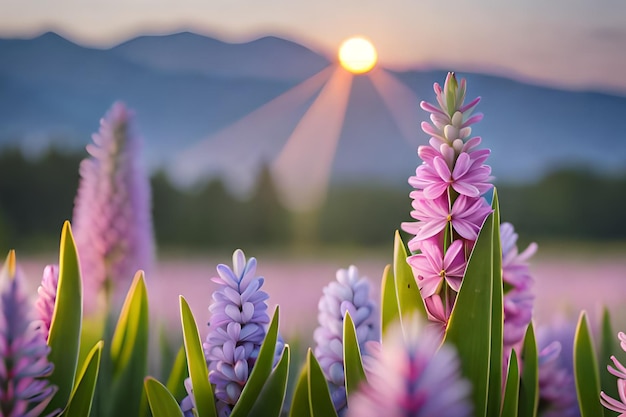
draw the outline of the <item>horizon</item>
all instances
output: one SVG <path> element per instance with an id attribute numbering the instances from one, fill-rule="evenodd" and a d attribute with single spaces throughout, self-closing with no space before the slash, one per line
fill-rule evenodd
<path id="1" fill-rule="evenodd" d="M 479 0 L 470 4 L 457 0 L 445 4 L 433 3 L 415 4 L 407 0 L 395 0 L 385 3 L 346 1 L 338 4 L 324 0 L 313 3 L 291 3 L 284 0 L 270 0 L 261 4 L 250 0 L 234 3 L 223 0 L 207 3 L 184 0 L 175 4 L 163 1 L 148 5 L 144 0 L 131 0 L 122 4 L 112 1 L 86 6 L 74 0 L 56 0 L 53 5 L 41 0 L 27 6 L 16 0 L 7 0 L 0 21 L 0 37 L 32 37 L 50 30 L 81 46 L 107 48 L 142 35 L 164 35 L 186 31 L 232 43 L 243 43 L 266 36 L 274 36 L 295 42 L 316 52 L 334 56 L 341 42 L 350 36 L 363 35 L 370 39 L 377 48 L 382 65 L 393 70 L 405 70 L 409 68 L 447 68 L 471 72 L 486 72 L 527 82 L 549 84 L 559 88 L 589 89 L 598 91 L 626 93 L 626 80 L 621 76 L 626 70 L 626 56 L 623 52 L 626 41 L 626 1 L 607 0 L 599 4 L 592 0 L 556 0 L 548 4 L 539 0 L 514 2 L 496 6 L 485 0 Z"/>
<path id="2" fill-rule="evenodd" d="M 112 43 L 97 43 L 85 42 L 65 33 L 61 30 L 48 29 L 30 34 L 18 34 L 14 36 L 4 36 L 0 27 L 0 40 L 33 40 L 48 34 L 54 34 L 74 44 L 87 49 L 106 50 L 113 49 L 126 43 L 144 37 L 164 37 L 189 34 L 215 40 L 229 45 L 242 45 L 268 38 L 273 38 L 288 42 L 294 43 L 315 53 L 327 59 L 333 64 L 338 64 L 337 51 L 323 48 L 319 45 L 312 45 L 290 37 L 271 33 L 237 39 L 221 36 L 215 33 L 203 33 L 190 28 L 183 28 L 167 31 L 141 32 L 126 38 L 116 40 Z M 549 77 L 533 77 L 520 72 L 516 73 L 505 68 L 466 64 L 457 69 L 450 69 L 436 63 L 417 63 L 413 65 L 407 63 L 400 65 L 389 65 L 378 61 L 377 66 L 396 72 L 450 71 L 467 74 L 480 74 L 505 78 L 526 84 L 539 86 L 557 90 L 587 92 L 591 92 L 617 96 L 626 96 L 626 78 L 623 86 L 616 89 L 605 85 L 595 84 L 582 84 L 566 82 L 557 82 Z"/>

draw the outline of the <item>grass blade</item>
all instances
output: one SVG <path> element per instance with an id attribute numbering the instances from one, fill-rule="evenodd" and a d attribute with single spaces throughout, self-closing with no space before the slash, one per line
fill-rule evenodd
<path id="1" fill-rule="evenodd" d="M 157 380 L 151 377 L 146 377 L 144 381 L 144 386 L 151 412 L 153 417 L 183 417 L 183 414 L 176 400 L 166 387 Z"/>
<path id="2" fill-rule="evenodd" d="M 521 356 L 523 365 L 520 385 L 520 389 L 518 409 L 518 413 L 519 417 L 536 417 L 538 409 L 539 394 L 538 379 L 538 351 L 534 331 L 534 327 L 531 321 L 528 327 L 524 338 L 522 354 Z"/>
<path id="3" fill-rule="evenodd" d="M 347 394 L 349 401 L 349 396 L 358 389 L 359 384 L 367 378 L 363 367 L 361 353 L 354 323 L 348 311 L 344 318 L 343 339 L 343 346 L 344 368 L 346 395 Z"/>
<path id="4" fill-rule="evenodd" d="M 73 236 L 71 230 L 70 223 L 66 221 L 63 226 L 60 244 L 59 267 L 59 276 L 55 306 L 48 341 L 51 351 L 47 359 L 54 364 L 54 371 L 48 379 L 50 383 L 57 386 L 58 390 L 44 411 L 45 415 L 57 409 L 64 409 L 73 390 L 78 362 L 81 329 L 83 313 L 82 298 L 82 284 L 77 252 Z"/>
<path id="5" fill-rule="evenodd" d="M 197 414 L 198 417 L 217 417 L 214 395 L 209 381 L 207 365 L 195 320 L 190 308 L 184 297 L 180 295 L 180 310 L 184 345 L 187 359 L 188 371 L 192 384 Z"/>
<path id="6" fill-rule="evenodd" d="M 110 354 L 113 371 L 112 376 L 112 384 L 110 397 L 105 401 L 109 402 L 108 408 L 110 416 L 129 415 L 139 415 L 141 402 L 143 397 L 143 382 L 147 372 L 149 317 L 148 295 L 144 280 L 143 271 L 138 271 L 134 278 L 121 311 L 111 342 Z"/>
<path id="7" fill-rule="evenodd" d="M 240 397 L 233 408 L 231 417 L 245 417 L 252 408 L 263 388 L 272 370 L 275 354 L 278 335 L 279 323 L 279 306 L 277 306 L 265 337 L 260 349 L 259 354 L 249 377 L 243 389 Z"/>
<path id="8" fill-rule="evenodd" d="M 502 409 L 501 417 L 518 417 L 518 412 L 519 384 L 520 384 L 519 377 L 519 371 L 517 358 L 517 354 L 514 349 L 511 354 L 509 364 Z"/>
<path id="9" fill-rule="evenodd" d="M 278 364 L 267 380 L 263 387 L 247 417 L 279 417 L 281 413 L 284 402 L 286 391 L 290 360 L 290 350 L 289 345 L 285 345 L 281 358 Z"/>
<path id="10" fill-rule="evenodd" d="M 600 386 L 598 366 L 596 361 L 596 357 L 587 318 L 586 313 L 582 312 L 580 316 L 575 336 L 574 345 L 574 370 L 576 386 L 580 409 L 582 417 L 597 417 L 603 415 L 603 408 L 600 402 Z"/>
<path id="11" fill-rule="evenodd" d="M 63 415 L 65 417 L 81 417 L 88 416 L 90 413 L 97 380 L 99 371 L 101 354 L 103 346 L 103 341 L 99 341 L 91 350 L 87 356 L 81 371 L 80 371 L 75 389 L 72 394 Z"/>

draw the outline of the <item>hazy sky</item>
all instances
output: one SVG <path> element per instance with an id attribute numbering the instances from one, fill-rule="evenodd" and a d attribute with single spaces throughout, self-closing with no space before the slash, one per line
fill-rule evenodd
<path id="1" fill-rule="evenodd" d="M 0 0 L 0 36 L 30 36 L 52 29 L 76 42 L 87 45 L 110 46 L 136 35 L 144 33 L 167 33 L 183 30 L 190 30 L 235 42 L 250 40 L 268 34 L 289 38 L 320 52 L 334 52 L 342 40 L 356 33 L 369 37 L 377 48 L 382 64 L 391 67 L 434 65 L 448 69 L 466 70 L 487 68 L 498 73 L 512 72 L 517 76 L 577 88 L 618 89 L 626 95 L 626 0 L 474 0 L 308 0 Z"/>

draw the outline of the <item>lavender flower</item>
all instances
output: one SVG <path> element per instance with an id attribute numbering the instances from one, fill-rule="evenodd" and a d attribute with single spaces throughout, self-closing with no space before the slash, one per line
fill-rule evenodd
<path id="1" fill-rule="evenodd" d="M 336 280 L 324 287 L 322 296 L 318 305 L 319 310 L 318 317 L 319 326 L 314 333 L 314 339 L 316 343 L 315 354 L 329 382 L 331 394 L 336 410 L 340 413 L 344 412 L 346 401 L 345 382 L 343 358 L 343 323 L 346 312 L 349 312 L 354 322 L 358 342 L 362 353 L 367 354 L 365 343 L 371 340 L 377 340 L 379 335 L 374 303 L 370 298 L 370 285 L 368 279 L 360 276 L 358 270 L 355 266 L 351 266 L 347 269 L 339 269 L 336 274 Z"/>
<path id="2" fill-rule="evenodd" d="M 347 417 L 423 417 L 427 416 L 450 417 L 465 417 L 471 415 L 472 407 L 469 397 L 471 389 L 470 384 L 461 377 L 459 359 L 454 349 L 446 345 L 439 346 L 440 338 L 434 333 L 430 333 L 418 325 L 405 326 L 408 334 L 402 335 L 400 329 L 396 328 L 392 337 L 387 338 L 379 351 L 373 349 L 374 360 L 368 361 L 366 368 L 368 372 L 367 382 L 361 384 L 358 391 L 351 397 Z"/>
<path id="3" fill-rule="evenodd" d="M 39 317 L 42 322 L 41 330 L 45 340 L 48 340 L 49 333 L 54 311 L 58 286 L 59 270 L 58 265 L 47 265 L 44 269 L 41 285 L 38 288 L 38 297 L 35 304 Z"/>
<path id="4" fill-rule="evenodd" d="M 573 346 L 576 327 L 574 322 L 558 319 L 549 326 L 539 328 L 537 334 L 539 354 L 539 395 L 540 399 L 539 412 L 539 417 L 580 417 L 580 412 L 574 379 Z"/>
<path id="5" fill-rule="evenodd" d="M 508 349 L 523 339 L 527 326 L 530 322 L 534 303 L 534 295 L 532 291 L 533 280 L 528 265 L 528 259 L 537 251 L 537 245 L 533 242 L 520 254 L 516 244 L 518 237 L 513 227 L 510 223 L 502 223 L 500 227 L 502 254 L 502 267 L 503 281 L 508 287 L 504 294 L 504 346 Z"/>
<path id="6" fill-rule="evenodd" d="M 428 146 L 420 146 L 417 152 L 423 163 L 417 167 L 415 175 L 409 178 L 409 183 L 416 189 L 409 194 L 413 200 L 411 216 L 418 221 L 402 223 L 402 229 L 415 236 L 408 243 L 411 253 L 422 252 L 408 258 L 425 304 L 429 319 L 435 323 L 437 328 L 444 331 L 472 249 L 480 228 L 492 209 L 483 196 L 491 187 L 491 168 L 484 164 L 491 151 L 477 148 L 481 141 L 480 137 L 471 137 L 471 125 L 483 119 L 481 114 L 471 115 L 481 98 L 477 98 L 465 105 L 466 82 L 463 78 L 459 85 L 453 73 L 448 73 L 443 89 L 436 82 L 434 88 L 438 106 L 423 101 L 420 107 L 430 113 L 431 123 L 422 122 L 422 130 L 431 136 Z"/>
<path id="7" fill-rule="evenodd" d="M 82 161 L 80 168 L 80 182 L 75 202 L 73 221 L 75 241 L 80 255 L 83 278 L 87 289 L 94 293 L 104 288 L 107 300 L 115 285 L 130 281 L 138 269 L 150 269 L 153 260 L 154 244 L 151 217 L 149 180 L 140 167 L 140 141 L 133 131 L 133 114 L 120 102 L 116 102 L 100 123 L 100 131 L 92 136 L 94 143 L 86 146 L 90 157 Z"/>
<path id="8" fill-rule="evenodd" d="M 609 396 L 602 391 L 600 394 L 601 399 L 600 400 L 604 407 L 610 410 L 620 413 L 620 417 L 626 415 L 626 368 L 617 360 L 615 356 L 610 356 L 615 366 L 615 367 L 609 365 L 607 368 L 609 372 L 618 378 L 617 382 L 618 392 L 620 399 L 619 401 Z M 626 334 L 619 332 L 618 336 L 622 350 L 626 351 Z"/>
<path id="9" fill-rule="evenodd" d="M 53 365 L 47 361 L 49 349 L 39 327 L 40 321 L 31 319 L 31 306 L 21 287 L 22 275 L 16 264 L 15 253 L 11 250 L 0 276 L 0 415 L 8 417 L 27 416 L 39 416 L 56 391 L 56 387 L 50 385 L 45 378 L 53 371 Z"/>
<path id="10" fill-rule="evenodd" d="M 256 275 L 256 258 L 250 258 L 247 262 L 243 251 L 238 249 L 233 254 L 233 268 L 222 264 L 217 267 L 218 276 L 212 279 L 221 287 L 213 293 L 213 302 L 209 308 L 212 315 L 208 335 L 204 344 L 204 348 L 209 370 L 209 379 L 214 386 L 219 416 L 226 416 L 230 414 L 232 407 L 237 401 L 255 363 L 262 343 L 265 337 L 269 320 L 266 301 L 269 295 L 260 290 L 265 279 Z"/>

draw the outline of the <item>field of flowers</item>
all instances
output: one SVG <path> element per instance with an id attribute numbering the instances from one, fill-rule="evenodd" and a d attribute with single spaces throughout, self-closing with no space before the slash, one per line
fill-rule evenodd
<path id="1" fill-rule="evenodd" d="M 149 205 L 149 184 L 135 164 L 139 150 L 131 130 L 132 114 L 118 102 L 102 121 L 81 167 L 73 222 L 63 224 L 58 259 L 19 259 L 10 250 L 0 276 L 0 416 L 62 415 L 67 416 L 242 417 L 246 416 L 335 417 L 413 416 L 472 417 L 524 417 L 626 415 L 626 368 L 619 362 L 626 351 L 626 330 L 623 307 L 626 261 L 620 249 L 556 245 L 537 257 L 538 244 L 520 245 L 513 224 L 500 221 L 499 199 L 487 161 L 491 151 L 480 147 L 481 137 L 471 137 L 472 126 L 483 118 L 476 110 L 480 97 L 465 103 L 466 83 L 450 72 L 443 86 L 433 85 L 437 104 L 420 103 L 431 119 L 421 127 L 432 139 L 417 150 L 422 162 L 410 178 L 413 221 L 398 225 L 409 235 L 406 244 L 397 232 L 388 254 L 363 253 L 354 259 L 293 256 L 269 252 L 257 256 L 234 247 L 231 260 L 213 255 L 202 258 L 164 258 L 156 263 Z M 153 365 L 170 354 L 174 363 L 154 374 Z M 161 346 L 158 336 L 164 335 L 168 342 Z M 34 306 L 28 294 L 37 295 Z"/>

